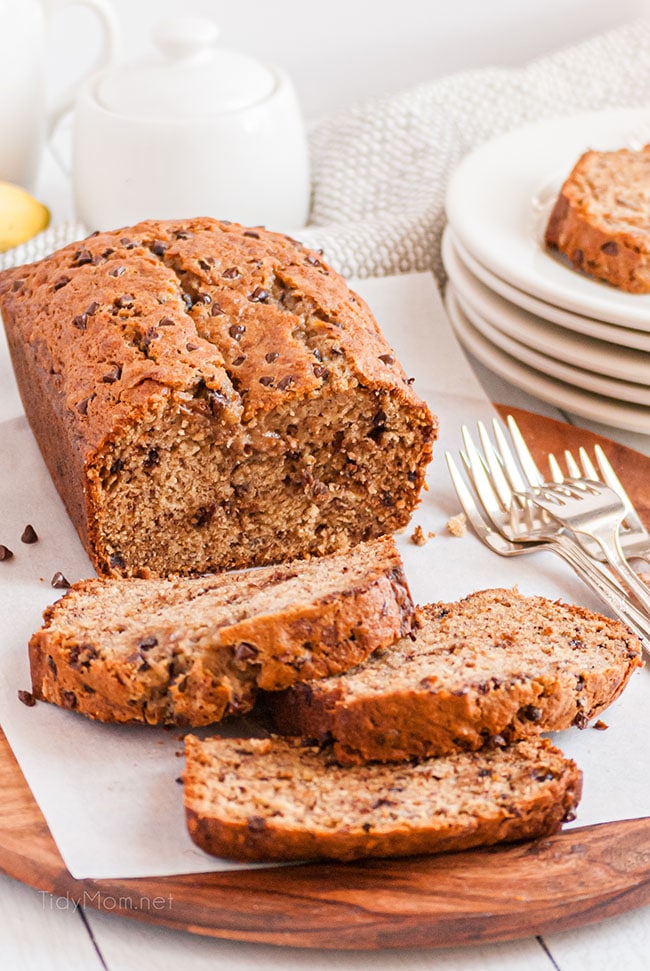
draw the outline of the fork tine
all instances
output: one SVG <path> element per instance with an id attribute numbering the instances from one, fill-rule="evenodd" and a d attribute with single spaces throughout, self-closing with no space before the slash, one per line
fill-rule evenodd
<path id="1" fill-rule="evenodd" d="M 489 476 L 484 462 L 469 432 L 467 426 L 463 425 L 461 430 L 465 451 L 464 460 L 469 477 L 477 495 L 487 514 L 494 523 L 494 517 L 499 515 L 502 511 L 498 493 Z"/>
<path id="2" fill-rule="evenodd" d="M 580 463 L 582 467 L 583 473 L 586 478 L 594 480 L 599 480 L 599 475 L 589 455 L 584 447 L 580 447 L 579 452 Z"/>
<path id="3" fill-rule="evenodd" d="M 632 529 L 645 531 L 645 526 L 635 509 L 621 482 L 606 456 L 601 446 L 597 444 L 594 450 L 603 481 L 618 494 L 625 506 L 626 512 L 626 524 Z"/>
<path id="4" fill-rule="evenodd" d="M 477 506 L 450 452 L 446 451 L 445 456 L 448 468 L 453 485 L 462 508 L 469 522 L 479 537 L 483 537 L 486 531 L 490 531 L 488 525 L 480 514 Z"/>
<path id="5" fill-rule="evenodd" d="M 549 453 L 548 458 L 548 463 L 552 481 L 558 484 L 564 483 L 564 474 L 558 461 L 553 453 Z"/>
<path id="6" fill-rule="evenodd" d="M 532 456 L 529 449 L 513 416 L 509 415 L 507 418 L 507 425 L 517 457 L 530 486 L 535 486 L 540 485 L 543 481 L 543 477 Z"/>
<path id="7" fill-rule="evenodd" d="M 526 490 L 527 484 L 521 474 L 520 469 L 503 432 L 502 423 L 497 419 L 493 419 L 493 430 L 496 442 L 498 452 L 500 455 L 505 475 L 508 482 L 513 492 L 522 492 Z"/>
<path id="8" fill-rule="evenodd" d="M 512 490 L 503 471 L 503 465 L 500 455 L 491 442 L 485 424 L 480 420 L 477 424 L 480 442 L 483 449 L 485 463 L 487 467 L 487 471 L 491 478 L 493 486 L 503 510 L 508 511 L 512 497 Z"/>
<path id="9" fill-rule="evenodd" d="M 571 451 L 569 450 L 564 450 L 564 455 L 569 477 L 577 479 L 582 477 L 582 472 Z"/>

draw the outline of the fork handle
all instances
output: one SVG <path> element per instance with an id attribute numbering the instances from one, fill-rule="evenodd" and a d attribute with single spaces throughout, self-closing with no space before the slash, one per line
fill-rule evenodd
<path id="1" fill-rule="evenodd" d="M 588 554 L 565 534 L 558 534 L 549 544 L 549 548 L 561 556 L 596 595 L 607 604 L 618 618 L 631 629 L 640 640 L 646 653 L 650 655 L 650 618 L 629 601 L 625 592 L 613 579 L 607 576 Z"/>
<path id="2" fill-rule="evenodd" d="M 647 615 L 650 619 L 650 590 L 630 565 L 623 552 L 617 529 L 613 534 L 609 531 L 595 529 L 592 534 L 598 543 L 608 563 L 612 568 L 620 581 L 632 592 Z"/>

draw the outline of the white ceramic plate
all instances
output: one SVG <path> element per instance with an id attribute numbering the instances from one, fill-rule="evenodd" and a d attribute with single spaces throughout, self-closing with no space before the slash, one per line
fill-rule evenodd
<path id="1" fill-rule="evenodd" d="M 608 150 L 650 142 L 650 109 L 617 109 L 548 120 L 521 128 L 488 142 L 463 159 L 451 179 L 447 194 L 447 214 L 454 233 L 471 255 L 493 273 L 532 295 L 566 309 L 602 320 L 650 332 L 650 295 L 633 295 L 592 279 L 574 270 L 546 251 L 543 244 L 543 233 L 548 216 L 562 183 L 581 154 L 587 149 Z"/>
<path id="2" fill-rule="evenodd" d="M 454 291 L 466 314 L 477 328 L 481 329 L 473 314 L 479 315 L 481 319 L 503 334 L 503 341 L 497 333 L 492 341 L 506 349 L 505 339 L 510 338 L 556 361 L 625 382 L 633 382 L 631 388 L 650 387 L 650 354 L 619 346 L 572 332 L 525 311 L 497 295 L 483 284 L 464 266 L 447 241 L 443 251 L 443 262 Z M 628 399 L 626 393 L 619 396 Z M 603 390 L 606 395 L 612 392 Z M 633 395 L 629 400 L 636 400 Z"/>
<path id="3" fill-rule="evenodd" d="M 494 372 L 516 386 L 571 413 L 617 428 L 646 434 L 650 434 L 650 408 L 627 404 L 578 389 L 541 373 L 516 360 L 489 341 L 474 328 L 463 313 L 450 290 L 445 301 L 449 317 L 456 336 L 467 351 Z"/>
<path id="4" fill-rule="evenodd" d="M 472 257 L 457 239 L 448 224 L 443 235 L 443 261 L 447 253 L 453 253 L 462 267 L 492 291 L 518 307 L 569 330 L 617 345 L 628 347 L 650 353 L 650 333 L 600 321 L 593 318 L 574 313 L 544 302 L 512 286 L 485 268 Z"/>
<path id="5" fill-rule="evenodd" d="M 650 386 L 618 380 L 582 368 L 576 367 L 534 349 L 508 335 L 493 325 L 462 299 L 452 286 L 450 286 L 453 298 L 469 323 L 492 344 L 516 360 L 533 368 L 543 374 L 554 378 L 574 387 L 618 400 L 650 407 Z"/>

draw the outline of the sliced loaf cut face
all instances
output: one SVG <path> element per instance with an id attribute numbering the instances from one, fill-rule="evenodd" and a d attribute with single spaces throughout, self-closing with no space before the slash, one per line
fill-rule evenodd
<path id="1" fill-rule="evenodd" d="M 589 151 L 582 155 L 562 187 L 548 223 L 545 236 L 546 245 L 565 254 L 577 269 L 631 293 L 650 293 L 650 145 L 638 151 L 627 149 L 609 152 Z"/>
<path id="2" fill-rule="evenodd" d="M 412 628 L 414 610 L 400 559 L 392 537 L 360 545 L 347 553 L 237 574 L 173 579 L 85 580 L 74 586 L 64 597 L 46 611 L 44 625 L 30 640 L 30 658 L 34 696 L 102 721 L 201 726 L 250 710 L 259 687 L 272 691 L 284 688 L 300 678 L 317 678 L 352 667 L 378 649 L 405 635 Z"/>
<path id="3" fill-rule="evenodd" d="M 381 651 L 360 666 L 343 675 L 298 685 L 268 700 L 276 732 L 320 741 L 333 740 L 335 756 L 342 764 L 438 755 L 461 750 L 472 750 L 574 725 L 584 727 L 620 694 L 634 669 L 641 664 L 641 642 L 620 623 L 581 608 L 537 597 L 524 597 L 515 590 L 496 589 L 477 592 L 458 602 L 430 605 L 421 609 L 417 634 Z"/>
<path id="4" fill-rule="evenodd" d="M 186 736 L 185 806 L 189 833 L 196 844 L 213 855 L 248 861 L 285 861 L 316 858 L 347 860 L 363 857 L 387 857 L 447 851 L 546 836 L 558 830 L 564 818 L 574 810 L 580 797 L 581 777 L 578 768 L 546 740 L 534 739 L 483 753 L 462 753 L 415 763 L 339 767 L 330 752 L 280 739 L 200 739 Z"/>

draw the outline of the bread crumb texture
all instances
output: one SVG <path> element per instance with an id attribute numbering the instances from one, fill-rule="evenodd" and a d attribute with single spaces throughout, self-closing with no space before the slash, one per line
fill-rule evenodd
<path id="1" fill-rule="evenodd" d="M 474 847 L 505 841 L 543 836 L 555 832 L 580 799 L 581 776 L 575 765 L 546 740 L 523 741 L 505 750 L 456 754 L 443 758 L 393 765 L 337 766 L 328 751 L 280 739 L 200 739 L 186 737 L 185 805 L 190 836 L 201 848 L 214 855 L 250 861 L 328 858 L 347 860 L 363 856 L 388 857 Z"/>
<path id="2" fill-rule="evenodd" d="M 575 726 L 583 728 L 608 707 L 623 690 L 634 670 L 641 665 L 641 643 L 623 624 L 582 608 L 538 597 L 525 597 L 515 590 L 497 589 L 476 592 L 459 602 L 428 605 L 419 610 L 416 634 L 380 651 L 358 667 L 342 675 L 298 685 L 269 700 L 277 732 L 320 742 L 332 740 L 336 758 L 342 763 L 360 763 L 370 760 L 396 760 L 504 745 L 516 739 Z"/>
<path id="3" fill-rule="evenodd" d="M 608 152 L 589 151 L 582 155 L 563 185 L 548 222 L 544 240 L 548 247 L 565 255 L 576 270 L 631 293 L 650 293 L 650 145 L 637 151 L 626 148 Z"/>

